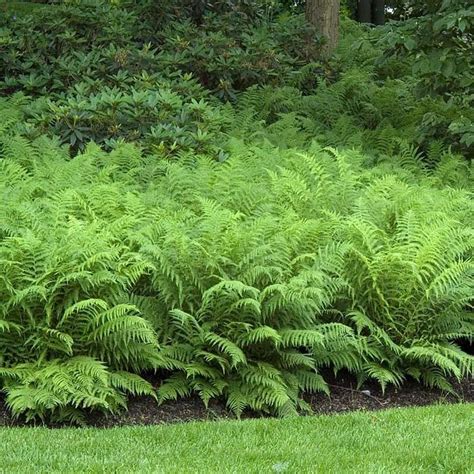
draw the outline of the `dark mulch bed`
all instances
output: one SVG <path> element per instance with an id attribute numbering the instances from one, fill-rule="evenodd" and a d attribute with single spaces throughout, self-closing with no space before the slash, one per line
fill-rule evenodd
<path id="1" fill-rule="evenodd" d="M 310 394 L 307 398 L 316 414 L 337 413 L 358 410 L 377 410 L 389 408 L 396 408 L 414 406 L 423 406 L 436 404 L 461 403 L 474 403 L 474 380 L 466 379 L 460 382 L 455 381 L 451 382 L 456 391 L 456 395 L 444 393 L 437 389 L 430 389 L 419 384 L 414 381 L 406 382 L 401 388 L 389 387 L 382 393 L 380 386 L 374 383 L 369 383 L 357 390 L 355 381 L 349 377 L 340 377 L 336 380 L 330 382 L 326 376 L 331 389 L 331 397 L 321 394 Z"/>
<path id="2" fill-rule="evenodd" d="M 357 389 L 354 379 L 347 375 L 338 374 L 337 379 L 325 376 L 331 388 L 331 397 L 324 394 L 309 394 L 304 397 L 310 404 L 316 414 L 325 414 L 347 412 L 357 410 L 375 410 L 413 406 L 422 406 L 443 403 L 474 403 L 474 380 L 465 380 L 459 383 L 453 381 L 457 396 L 443 393 L 436 389 L 429 389 L 414 382 L 407 382 L 400 388 L 388 387 L 384 395 L 376 384 L 365 384 L 361 389 Z M 160 406 L 151 398 L 138 397 L 130 399 L 127 411 L 118 415 L 112 415 L 92 414 L 88 416 L 88 425 L 98 427 L 107 427 L 131 425 L 149 425 L 204 420 L 230 419 L 234 418 L 222 402 L 212 401 L 206 410 L 201 401 L 195 397 L 167 403 Z M 9 413 L 2 398 L 0 398 L 0 426 L 18 426 L 25 425 L 21 421 L 13 419 Z M 245 418 L 258 416 L 251 413 L 246 413 Z"/>

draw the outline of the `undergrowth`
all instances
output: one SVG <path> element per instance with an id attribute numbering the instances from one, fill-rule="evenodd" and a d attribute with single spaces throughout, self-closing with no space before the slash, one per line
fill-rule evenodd
<path id="1" fill-rule="evenodd" d="M 283 128 L 253 139 L 252 145 L 234 137 L 225 145 L 227 159 L 222 163 L 204 155 L 182 153 L 178 162 L 159 160 L 131 145 L 121 145 L 108 154 L 92 144 L 71 162 L 67 150 L 44 136 L 32 142 L 17 134 L 18 105 L 3 101 L 4 117 L 0 139 L 1 192 L 0 217 L 0 331 L 1 375 L 8 405 L 15 414 L 46 419 L 81 421 L 85 409 L 115 410 L 125 404 L 125 394 L 151 394 L 164 401 L 197 392 L 206 405 L 211 398 L 222 397 L 237 415 L 248 409 L 286 415 L 308 408 L 301 398 L 302 392 L 329 389 L 319 372 L 320 367 L 351 370 L 361 383 L 368 378 L 398 385 L 408 376 L 450 391 L 449 378 L 473 375 L 473 358 L 456 346 L 456 339 L 472 336 L 473 234 L 470 225 L 474 216 L 468 174 L 464 188 L 458 177 L 466 171 L 466 161 L 442 149 L 428 170 L 414 149 L 397 162 L 383 157 L 377 165 L 358 151 L 339 151 L 312 142 L 304 150 L 272 145 L 274 134 L 284 141 Z M 156 390 L 138 375 L 153 369 L 170 374 Z"/>

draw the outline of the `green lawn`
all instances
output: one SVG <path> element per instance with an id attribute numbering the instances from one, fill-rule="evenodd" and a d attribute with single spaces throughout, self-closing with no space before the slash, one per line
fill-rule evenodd
<path id="1" fill-rule="evenodd" d="M 0 471 L 8 473 L 17 472 L 147 472 L 260 473 L 283 472 L 299 473 L 328 472 L 402 472 L 474 472 L 474 405 L 468 404 L 359 413 L 344 415 L 297 418 L 282 420 L 263 420 L 207 422 L 163 426 L 115 428 L 107 430 L 88 429 L 4 428 L 0 430 Z"/>

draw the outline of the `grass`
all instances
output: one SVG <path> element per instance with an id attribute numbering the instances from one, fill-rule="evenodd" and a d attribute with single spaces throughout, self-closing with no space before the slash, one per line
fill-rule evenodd
<path id="1" fill-rule="evenodd" d="M 262 473 L 369 472 L 373 473 L 402 472 L 474 472 L 474 404 L 388 410 L 381 412 L 360 412 L 344 415 L 294 418 L 282 420 L 268 419 L 242 421 L 200 422 L 178 425 L 114 428 L 108 430 L 94 429 L 0 428 L 0 473 L 25 472 L 26 466 L 33 472 L 137 472 L 196 473 Z"/>

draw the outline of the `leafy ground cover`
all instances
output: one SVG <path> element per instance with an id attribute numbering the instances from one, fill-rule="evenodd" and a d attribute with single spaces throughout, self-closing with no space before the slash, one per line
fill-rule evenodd
<path id="1" fill-rule="evenodd" d="M 466 164 L 449 155 L 450 172 L 441 165 L 426 173 L 414 158 L 404 161 L 411 170 L 389 164 L 366 168 L 364 155 L 324 148 L 315 144 L 309 150 L 281 149 L 264 140 L 250 147 L 236 140 L 229 149 L 230 157 L 224 164 L 194 155 L 176 162 L 155 160 L 126 144 L 107 154 L 94 145 L 71 161 L 64 158 L 65 151 L 49 140 L 31 143 L 7 132 L 2 140 L 2 232 L 0 293 L 2 297 L 2 375 L 8 404 L 16 414 L 79 420 L 83 409 L 115 410 L 125 403 L 125 393 L 154 395 L 152 386 L 136 374 L 153 368 L 170 373 L 157 392 L 161 402 L 197 392 L 205 404 L 212 398 L 223 396 L 236 415 L 248 408 L 287 415 L 306 407 L 300 392 L 330 390 L 317 370 L 324 367 L 352 370 L 362 382 L 371 377 L 385 387 L 389 382 L 398 385 L 408 376 L 449 391 L 447 376 L 463 377 L 472 374 L 472 358 L 451 340 L 470 336 L 471 314 L 463 308 L 472 295 L 472 231 L 469 226 L 473 210 L 468 190 L 438 186 L 458 175 Z"/>
<path id="2" fill-rule="evenodd" d="M 299 473 L 322 472 L 449 472 L 466 473 L 471 472 L 474 461 L 472 446 L 473 426 L 473 404 L 383 411 L 375 413 L 355 413 L 346 415 L 293 418 L 285 420 L 249 420 L 237 422 L 214 422 L 148 427 L 117 428 L 108 430 L 92 429 L 70 429 L 52 430 L 37 428 L 0 429 L 0 470 L 11 473 L 24 471 L 26 465 L 35 467 L 35 472 L 103 472 L 224 473 L 267 473 L 278 472 Z"/>

